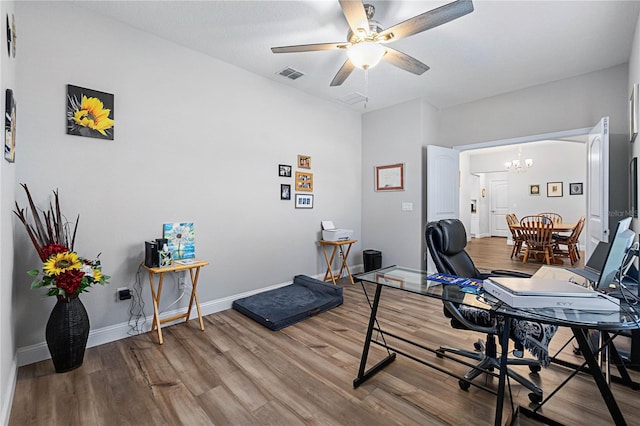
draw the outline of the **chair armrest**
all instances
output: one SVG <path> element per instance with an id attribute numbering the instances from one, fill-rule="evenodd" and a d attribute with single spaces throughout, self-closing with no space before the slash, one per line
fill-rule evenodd
<path id="1" fill-rule="evenodd" d="M 474 331 L 481 332 L 487 334 L 497 334 L 497 330 L 496 327 L 491 327 L 481 326 L 477 324 L 470 321 L 462 315 L 453 302 L 447 301 L 443 301 L 445 308 L 453 318 L 463 325 L 467 328 Z"/>

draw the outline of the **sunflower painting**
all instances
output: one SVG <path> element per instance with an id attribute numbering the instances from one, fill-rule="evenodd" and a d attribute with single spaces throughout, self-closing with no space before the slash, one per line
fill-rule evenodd
<path id="1" fill-rule="evenodd" d="M 112 140 L 114 139 L 114 95 L 71 85 L 67 85 L 67 134 Z"/>
<path id="2" fill-rule="evenodd" d="M 194 230 L 194 225 L 192 221 L 188 223 L 165 223 L 163 226 L 163 238 L 168 239 L 168 248 L 175 260 L 195 257 Z"/>

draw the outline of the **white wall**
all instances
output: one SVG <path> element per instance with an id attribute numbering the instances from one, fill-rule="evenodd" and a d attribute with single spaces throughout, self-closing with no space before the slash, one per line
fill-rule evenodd
<path id="1" fill-rule="evenodd" d="M 640 18 L 637 22 L 633 40 L 632 49 L 629 61 L 629 66 L 628 79 L 626 87 L 627 96 L 630 96 L 633 85 L 640 83 Z M 635 143 L 631 144 L 632 152 L 630 155 L 631 158 L 636 157 L 640 157 L 640 138 L 637 138 Z M 640 231 L 640 225 L 637 219 L 633 219 L 632 227 L 636 232 Z M 640 194 L 640 184 L 638 193 Z"/>
<path id="2" fill-rule="evenodd" d="M 18 181 L 27 183 L 38 203 L 45 204 L 54 189 L 59 188 L 63 212 L 70 217 L 81 214 L 76 247 L 83 256 L 101 255 L 104 273 L 112 276 L 111 284 L 81 295 L 90 317 L 92 331 L 123 325 L 129 318 L 129 304 L 115 301 L 115 288 L 134 285 L 139 264 L 143 261 L 144 241 L 161 236 L 163 222 L 194 221 L 197 256 L 211 262 L 201 273 L 199 291 L 201 305 L 291 280 L 295 274 L 315 275 L 325 272 L 324 259 L 317 244 L 321 220 L 331 219 L 340 227 L 355 229 L 355 239 L 361 238 L 361 127 L 359 114 L 305 94 L 66 3 L 58 2 L 20 2 L 16 6 L 20 19 L 20 60 L 18 64 Z M 22 227 L 16 226 L 15 312 L 19 348 L 43 345 L 44 327 L 55 300 L 29 289 L 30 278 L 24 273 L 40 263 Z M 115 141 L 109 141 L 65 135 L 65 100 L 67 83 L 115 94 Z M 314 209 L 294 209 L 293 201 L 280 201 L 280 183 L 294 184 L 293 179 L 277 177 L 278 164 L 295 164 L 297 154 L 311 155 L 314 178 Z M 176 287 L 165 285 L 160 309 L 165 309 L 178 295 Z M 142 281 L 147 316 L 152 312 L 148 283 L 143 274 Z M 22 206 L 26 199 L 20 190 L 15 197 Z M 361 251 L 358 243 L 352 252 Z"/>
<path id="3" fill-rule="evenodd" d="M 423 171 L 423 148 L 429 140 L 433 140 L 436 131 L 434 121 L 429 117 L 435 117 L 435 109 L 423 101 L 413 101 L 394 107 L 375 111 L 363 115 L 362 126 L 362 201 L 363 205 L 362 224 L 362 243 L 364 249 L 376 249 L 382 252 L 382 266 L 397 264 L 415 268 L 423 268 L 423 235 L 422 228 L 426 214 L 422 197 L 424 180 Z M 374 187 L 374 167 L 397 163 L 405 163 L 405 191 L 375 192 Z M 401 211 L 402 202 L 413 202 L 413 211 Z"/>
<path id="4" fill-rule="evenodd" d="M 14 199 L 14 194 L 16 163 L 9 163 L 2 158 L 0 162 L 0 206 L 0 226 L 2 238 L 0 240 L 0 283 L 2 283 L 2 295 L 0 299 L 0 424 L 7 424 L 9 416 L 17 372 L 16 345 L 15 337 L 16 333 L 15 326 L 14 307 L 18 300 L 13 287 L 14 273 L 13 234 L 13 215 L 10 210 Z M 6 47 L 6 31 L 2 31 L 0 39 L 0 76 L 2 92 L 2 105 L 4 109 L 5 89 L 10 88 L 15 90 L 15 66 L 17 59 L 22 52 L 17 49 L 17 58 L 8 57 Z M 1 1 L 0 6 L 0 18 L 4 24 L 7 14 L 11 17 L 14 13 L 14 3 L 10 1 Z M 16 156 L 18 162 L 22 153 L 18 146 Z M 20 26 L 19 14 L 16 18 L 18 26 Z"/>

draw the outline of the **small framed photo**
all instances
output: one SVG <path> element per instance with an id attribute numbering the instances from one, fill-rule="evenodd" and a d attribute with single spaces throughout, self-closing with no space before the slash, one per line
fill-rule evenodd
<path id="1" fill-rule="evenodd" d="M 534 195 L 536 196 L 540 195 L 540 185 L 538 184 L 534 184 L 530 185 L 530 195 Z"/>
<path id="2" fill-rule="evenodd" d="M 301 168 L 310 169 L 311 167 L 311 157 L 309 156 L 303 155 L 299 155 L 297 156 L 298 162 L 298 167 Z"/>
<path id="3" fill-rule="evenodd" d="M 569 184 L 570 190 L 570 195 L 582 195 L 583 193 L 583 183 L 571 183 Z"/>
<path id="4" fill-rule="evenodd" d="M 279 171 L 278 173 L 280 177 L 291 177 L 292 175 L 292 166 L 290 165 L 279 164 Z"/>
<path id="5" fill-rule="evenodd" d="M 547 185 L 547 197 L 562 197 L 563 195 L 563 183 L 561 182 L 548 182 Z"/>
<path id="6" fill-rule="evenodd" d="M 16 123 L 16 103 L 14 98 L 12 89 L 6 89 L 5 96 L 5 133 L 4 156 L 5 160 L 11 163 L 15 162 Z"/>
<path id="7" fill-rule="evenodd" d="M 313 174 L 304 172 L 296 171 L 295 176 L 295 190 L 300 191 L 313 192 Z"/>
<path id="8" fill-rule="evenodd" d="M 291 185 L 287 184 L 281 184 L 280 187 L 280 199 L 283 200 L 290 200 L 291 198 Z"/>
<path id="9" fill-rule="evenodd" d="M 634 142 L 637 136 L 638 132 L 639 122 L 638 124 L 639 103 L 639 85 L 634 83 L 632 90 L 629 102 L 630 102 L 629 113 L 629 134 L 630 142 Z"/>
<path id="10" fill-rule="evenodd" d="M 313 204 L 314 196 L 311 194 L 295 194 L 295 208 L 306 209 L 311 209 L 313 208 Z"/>
<path id="11" fill-rule="evenodd" d="M 375 166 L 375 191 L 404 191 L 404 166 L 403 162 L 398 164 L 395 164 L 383 166 Z"/>

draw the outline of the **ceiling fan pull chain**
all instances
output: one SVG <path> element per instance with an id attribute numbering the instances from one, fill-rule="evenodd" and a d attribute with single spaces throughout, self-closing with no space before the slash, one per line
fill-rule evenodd
<path id="1" fill-rule="evenodd" d="M 365 81 L 365 92 L 364 109 L 368 108 L 367 107 L 368 99 L 368 68 L 366 68 L 364 69 Z"/>

